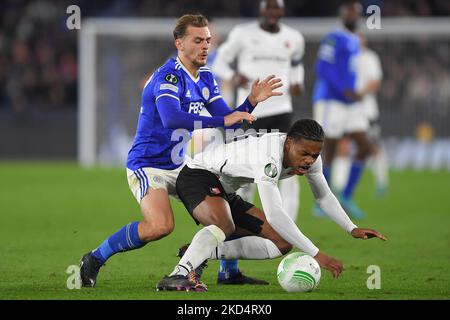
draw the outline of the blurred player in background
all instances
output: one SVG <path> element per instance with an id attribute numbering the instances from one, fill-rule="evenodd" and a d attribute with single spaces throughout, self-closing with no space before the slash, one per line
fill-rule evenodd
<path id="1" fill-rule="evenodd" d="M 370 126 L 368 133 L 368 137 L 371 142 L 371 149 L 370 156 L 367 163 L 373 174 L 375 182 L 376 196 L 383 196 L 387 190 L 388 184 L 388 162 L 385 150 L 381 147 L 380 140 L 381 128 L 379 122 L 379 112 L 376 95 L 381 86 L 382 74 L 382 69 L 379 56 L 376 52 L 368 48 L 366 36 L 359 32 L 360 46 L 360 52 L 357 58 L 357 87 L 359 91 L 366 90 L 367 94 L 362 99 L 359 103 L 362 107 L 360 112 L 365 112 L 368 118 Z M 344 138 L 339 143 L 338 154 L 333 163 L 333 187 L 337 190 L 342 191 L 348 178 L 348 173 L 351 161 L 351 151 L 350 140 Z"/>
<path id="2" fill-rule="evenodd" d="M 135 138 L 127 159 L 127 172 L 129 187 L 140 205 L 144 220 L 130 223 L 108 238 L 99 247 L 81 257 L 80 274 L 83 286 L 94 287 L 101 266 L 114 254 L 143 247 L 147 243 L 164 237 L 171 233 L 174 227 L 174 219 L 168 195 L 176 196 L 175 183 L 184 162 L 185 148 L 195 127 L 226 127 L 237 125 L 244 121 L 252 122 L 256 119 L 250 113 L 257 104 L 272 96 L 283 94 L 272 91 L 281 86 L 280 79 L 269 77 L 260 82 L 255 81 L 247 99 L 234 112 L 222 99 L 219 88 L 210 70 L 206 66 L 211 37 L 207 19 L 201 15 L 184 15 L 178 20 L 173 33 L 178 55 L 176 59 L 171 58 L 152 75 L 143 89 L 142 102 Z M 203 107 L 207 108 L 212 117 L 198 115 Z M 176 129 L 187 129 L 177 133 Z"/>
<path id="3" fill-rule="evenodd" d="M 358 70 L 358 77 L 357 86 L 360 91 L 367 92 L 360 102 L 367 115 L 369 121 L 370 127 L 368 132 L 368 136 L 371 142 L 371 152 L 368 164 L 372 171 L 375 179 L 376 194 L 380 196 L 384 195 L 388 187 L 388 183 L 389 167 L 386 152 L 382 147 L 380 143 L 381 128 L 379 121 L 379 110 L 376 95 L 381 86 L 382 76 L 382 68 L 379 56 L 376 52 L 368 48 L 366 37 L 361 33 L 359 34 L 361 49 L 357 64 Z"/>
<path id="4" fill-rule="evenodd" d="M 367 117 L 357 102 L 365 96 L 367 88 L 359 91 L 357 87 L 357 73 L 356 59 L 359 52 L 359 39 L 355 33 L 362 9 L 360 4 L 355 1 L 347 1 L 339 7 L 339 12 L 344 28 L 331 31 L 322 41 L 319 50 L 316 67 L 316 80 L 313 97 L 313 110 L 314 118 L 323 126 L 325 133 L 324 161 L 323 168 L 326 179 L 330 183 L 331 166 L 336 153 L 336 149 L 339 141 L 345 135 L 355 142 L 357 150 L 351 166 L 348 180 L 339 198 L 343 206 L 353 218 L 364 218 L 364 212 L 357 206 L 353 200 L 354 191 L 361 177 L 366 160 L 370 153 L 370 144 L 366 133 L 369 127 L 369 122 Z M 316 204 L 314 213 L 319 216 L 324 215 Z"/>
<path id="5" fill-rule="evenodd" d="M 295 223 L 284 210 L 277 181 L 299 175 L 306 175 L 316 200 L 333 221 L 355 238 L 366 239 L 374 237 L 387 240 L 375 230 L 358 228 L 349 218 L 330 189 L 323 175 L 320 153 L 323 146 L 324 134 L 322 128 L 315 120 L 303 119 L 294 123 L 288 133 L 272 133 L 256 136 L 248 135 L 229 143 L 213 145 L 202 153 L 195 156 L 181 171 L 177 180 L 177 191 L 186 208 L 196 221 L 206 226 L 198 231 L 173 272 L 158 283 L 157 290 L 206 291 L 204 283 L 186 282 L 184 277 L 196 270 L 199 275 L 205 259 L 233 258 L 246 259 L 273 259 L 289 252 L 293 246 L 315 258 L 322 267 L 330 271 L 337 278 L 343 270 L 343 263 L 327 255 L 312 243 L 299 229 Z M 263 210 L 244 200 L 235 193 L 241 186 L 248 183 L 255 183 L 261 196 Z M 233 233 L 242 236 L 232 241 L 223 241 Z"/>
<path id="6" fill-rule="evenodd" d="M 299 96 L 303 88 L 304 72 L 302 61 L 305 46 L 303 36 L 297 31 L 279 22 L 284 13 L 284 2 L 280 0 L 262 0 L 260 4 L 260 21 L 236 26 L 229 34 L 227 40 L 219 47 L 217 56 L 213 66 L 213 73 L 225 81 L 231 81 L 237 88 L 237 102 L 244 100 L 250 89 L 249 84 L 257 78 L 262 78 L 269 74 L 278 74 L 284 83 L 283 96 L 273 98 L 260 104 L 254 114 L 259 118 L 252 126 L 245 127 L 268 132 L 274 130 L 285 132 L 289 130 L 293 116 L 293 109 L 291 95 Z M 298 179 L 295 175 L 294 177 L 281 181 L 280 186 L 284 208 L 295 222 L 299 210 L 300 186 Z M 236 261 L 222 261 L 218 279 L 218 283 L 226 283 L 230 277 L 239 273 Z M 255 190 L 255 185 L 248 185 L 238 192 L 247 201 L 253 201 Z M 237 60 L 236 70 L 232 70 L 232 63 Z"/>

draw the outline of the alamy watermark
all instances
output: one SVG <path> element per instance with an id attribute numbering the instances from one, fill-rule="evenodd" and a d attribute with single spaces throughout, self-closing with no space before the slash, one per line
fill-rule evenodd
<path id="1" fill-rule="evenodd" d="M 66 13 L 70 15 L 68 17 L 66 20 L 66 25 L 69 30 L 81 30 L 81 8 L 77 5 L 71 5 L 66 8 Z M 381 29 L 381 8 L 377 5 L 369 5 L 366 9 L 366 13 L 368 16 L 366 21 L 366 25 L 369 30 L 377 29 Z"/>
<path id="2" fill-rule="evenodd" d="M 371 5 L 367 7 L 366 12 L 366 13 L 370 15 L 368 16 L 366 21 L 366 25 L 369 30 L 377 29 L 381 29 L 381 10 L 379 6 L 375 5 Z"/>
<path id="3" fill-rule="evenodd" d="M 370 274 L 366 282 L 366 285 L 369 290 L 380 289 L 381 289 L 381 270 L 379 266 L 377 265 L 371 265 L 367 267 L 367 273 Z"/>
<path id="4" fill-rule="evenodd" d="M 256 137 L 268 133 L 280 132 L 277 130 L 261 130 L 257 131 L 251 128 L 247 130 L 239 129 L 228 129 L 224 130 L 215 128 L 212 128 L 202 131 L 201 140 L 202 147 L 200 151 L 193 156 L 196 162 L 212 164 L 213 163 L 222 163 L 224 159 L 231 154 L 240 155 L 232 162 L 235 164 L 250 164 L 254 165 L 267 163 L 261 163 L 261 161 L 266 161 L 268 155 L 275 159 L 282 159 L 283 155 L 283 148 L 280 148 L 280 140 L 278 136 L 274 135 L 266 139 L 258 141 L 258 143 L 230 143 L 242 140 L 248 141 L 251 137 Z M 186 129 L 175 129 L 171 136 L 171 141 L 177 142 L 173 148 L 171 154 L 171 159 L 174 164 L 182 164 L 184 160 L 182 149 L 187 147 L 191 137 L 191 132 Z M 194 121 L 194 131 L 202 128 L 202 121 Z M 215 152 L 207 152 L 213 148 Z"/>
<path id="5" fill-rule="evenodd" d="M 73 29 L 80 30 L 81 28 L 81 10 L 79 6 L 75 5 L 71 5 L 67 7 L 66 12 L 69 16 L 66 20 L 66 25 L 69 30 L 75 30 Z"/>
<path id="6" fill-rule="evenodd" d="M 77 289 L 81 289 L 80 266 L 76 265 L 71 265 L 67 267 L 66 272 L 69 275 L 66 282 L 66 287 L 70 290 Z"/>

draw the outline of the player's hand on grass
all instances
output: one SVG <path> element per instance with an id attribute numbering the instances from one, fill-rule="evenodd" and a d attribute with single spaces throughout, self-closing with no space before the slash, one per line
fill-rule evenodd
<path id="1" fill-rule="evenodd" d="M 321 267 L 324 268 L 332 273 L 333 277 L 335 278 L 339 277 L 339 276 L 343 270 L 343 266 L 342 262 L 327 255 L 319 251 L 314 257 Z"/>
<path id="2" fill-rule="evenodd" d="M 351 235 L 355 238 L 367 240 L 368 239 L 376 237 L 384 241 L 388 240 L 386 239 L 387 238 L 375 230 L 372 229 L 356 228 L 351 231 Z"/>
<path id="3" fill-rule="evenodd" d="M 276 78 L 275 75 L 270 75 L 265 79 L 260 82 L 258 78 L 253 82 L 250 94 L 248 98 L 251 104 L 255 107 L 257 103 L 264 101 L 269 98 L 273 96 L 280 96 L 284 94 L 281 92 L 273 91 L 283 86 L 280 78 Z"/>
<path id="4" fill-rule="evenodd" d="M 256 117 L 246 112 L 244 112 L 236 111 L 224 117 L 224 125 L 228 127 L 237 123 L 241 123 L 244 121 L 251 123 L 256 120 Z"/>

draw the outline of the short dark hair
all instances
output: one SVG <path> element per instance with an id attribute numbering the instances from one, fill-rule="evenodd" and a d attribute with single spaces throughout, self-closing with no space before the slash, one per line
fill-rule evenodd
<path id="1" fill-rule="evenodd" d="M 303 139 L 317 141 L 321 142 L 324 141 L 324 132 L 320 124 L 314 120 L 310 119 L 300 119 L 295 122 L 291 127 L 287 135 L 289 137 L 295 140 Z"/>
<path id="2" fill-rule="evenodd" d="M 173 35 L 175 40 L 183 37 L 186 35 L 186 31 L 188 27 L 189 26 L 200 27 L 204 27 L 208 26 L 208 21 L 206 17 L 200 14 L 188 14 L 181 16 L 177 21 L 176 25 L 173 31 Z"/>

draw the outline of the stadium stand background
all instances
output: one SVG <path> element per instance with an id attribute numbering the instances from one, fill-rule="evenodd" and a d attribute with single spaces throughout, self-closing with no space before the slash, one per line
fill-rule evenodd
<path id="1" fill-rule="evenodd" d="M 259 0 L 235 1 L 222 0 L 214 1 L 201 0 L 103 1 L 44 1 L 7 0 L 0 2 L 0 159 L 17 158 L 62 158 L 75 159 L 77 150 L 77 86 L 78 76 L 77 53 L 77 31 L 68 32 L 66 25 L 66 8 L 73 3 L 81 7 L 82 20 L 87 17 L 175 17 L 187 12 L 201 11 L 209 17 L 256 17 Z M 450 41 L 437 42 L 424 38 L 421 42 L 397 43 L 378 41 L 369 45 L 380 54 L 383 66 L 384 82 L 378 97 L 381 111 L 381 120 L 385 136 L 408 137 L 416 133 L 420 136 L 433 134 L 438 137 L 450 138 L 450 89 Z M 364 7 L 370 4 L 379 4 L 383 16 L 450 16 L 450 2 L 446 0 L 412 1 L 381 1 L 361 1 Z M 328 7 L 316 1 L 285 0 L 287 17 L 334 17 L 339 1 L 329 1 Z M 296 103 L 302 106 L 299 116 L 310 116 L 314 61 L 318 44 L 307 44 L 305 59 L 306 73 L 306 92 Z M 140 93 L 135 89 L 135 95 L 139 98 Z"/>

